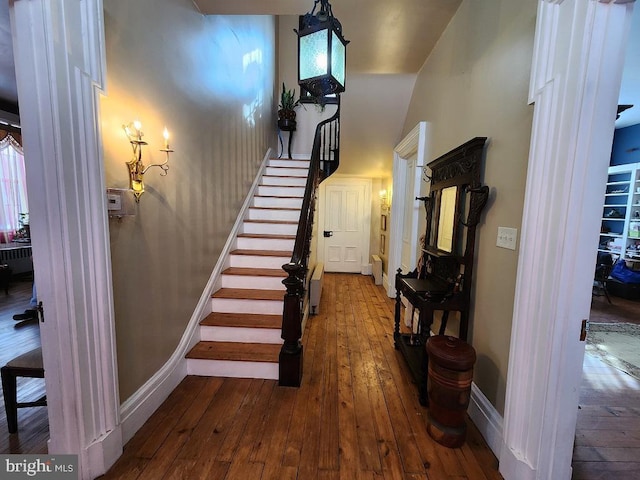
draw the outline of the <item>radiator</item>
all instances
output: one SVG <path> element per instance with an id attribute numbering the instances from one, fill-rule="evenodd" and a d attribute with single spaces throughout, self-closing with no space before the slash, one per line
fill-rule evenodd
<path id="1" fill-rule="evenodd" d="M 31 246 L 21 246 L 19 247 L 10 247 L 0 248 L 0 264 L 7 264 L 11 269 L 13 274 L 19 274 L 33 271 L 31 256 L 32 251 Z"/>
<path id="2" fill-rule="evenodd" d="M 309 293 L 310 297 L 310 304 L 311 314 L 315 314 L 319 313 L 318 310 L 322 292 L 324 267 L 322 263 L 317 263 L 310 281 Z"/>
<path id="3" fill-rule="evenodd" d="M 382 266 L 382 262 L 381 258 L 377 255 L 372 255 L 372 272 L 374 279 L 375 285 L 382 285 L 383 281 Z"/>

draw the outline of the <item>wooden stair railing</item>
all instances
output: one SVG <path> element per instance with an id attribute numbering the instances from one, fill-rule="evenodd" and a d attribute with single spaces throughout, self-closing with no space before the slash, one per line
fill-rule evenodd
<path id="1" fill-rule="evenodd" d="M 284 299 L 282 331 L 281 337 L 284 341 L 279 356 L 279 385 L 299 387 L 302 379 L 303 347 L 301 341 L 305 294 L 309 252 L 312 235 L 317 185 L 338 169 L 339 161 L 340 106 L 338 101 L 338 108 L 334 116 L 318 124 L 315 134 L 308 177 L 291 261 L 282 267 L 289 276 L 282 281 L 286 288 Z"/>

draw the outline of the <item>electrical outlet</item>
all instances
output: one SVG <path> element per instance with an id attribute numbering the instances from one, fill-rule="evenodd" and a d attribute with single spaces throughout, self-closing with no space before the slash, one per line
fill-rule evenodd
<path id="1" fill-rule="evenodd" d="M 514 250 L 516 249 L 517 229 L 513 228 L 505 227 L 498 227 L 497 243 L 495 244 L 499 247 Z"/>

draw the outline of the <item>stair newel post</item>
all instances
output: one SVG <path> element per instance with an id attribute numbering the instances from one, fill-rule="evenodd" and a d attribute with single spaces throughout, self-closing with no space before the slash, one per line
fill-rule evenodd
<path id="1" fill-rule="evenodd" d="M 303 347 L 300 341 L 302 334 L 302 302 L 304 291 L 304 284 L 302 278 L 305 270 L 301 264 L 289 263 L 282 266 L 289 276 L 282 282 L 286 288 L 284 300 L 282 331 L 281 337 L 284 341 L 279 357 L 279 386 L 299 387 L 301 383 L 303 362 Z"/>

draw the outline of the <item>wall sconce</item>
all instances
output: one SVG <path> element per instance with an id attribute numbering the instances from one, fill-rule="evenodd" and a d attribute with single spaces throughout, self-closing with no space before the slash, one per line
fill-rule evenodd
<path id="1" fill-rule="evenodd" d="M 166 160 L 162 163 L 152 164 L 145 166 L 142 161 L 142 146 L 149 144 L 142 139 L 144 135 L 141 129 L 142 127 L 140 122 L 137 120 L 127 125 L 122 126 L 128 138 L 133 150 L 133 157 L 130 161 L 126 162 L 129 170 L 130 182 L 130 188 L 133 192 L 136 202 L 139 202 L 139 198 L 145 191 L 143 179 L 145 174 L 150 167 L 159 167 L 162 171 L 160 176 L 166 176 L 169 169 L 168 160 L 169 162 L 169 154 L 174 151 L 169 148 L 169 134 L 165 126 L 163 133 L 164 141 L 164 146 L 160 151 L 166 153 Z"/>
<path id="2" fill-rule="evenodd" d="M 379 191 L 379 196 L 381 208 L 382 211 L 388 211 L 389 207 L 388 200 L 388 193 L 386 189 L 383 189 Z"/>

